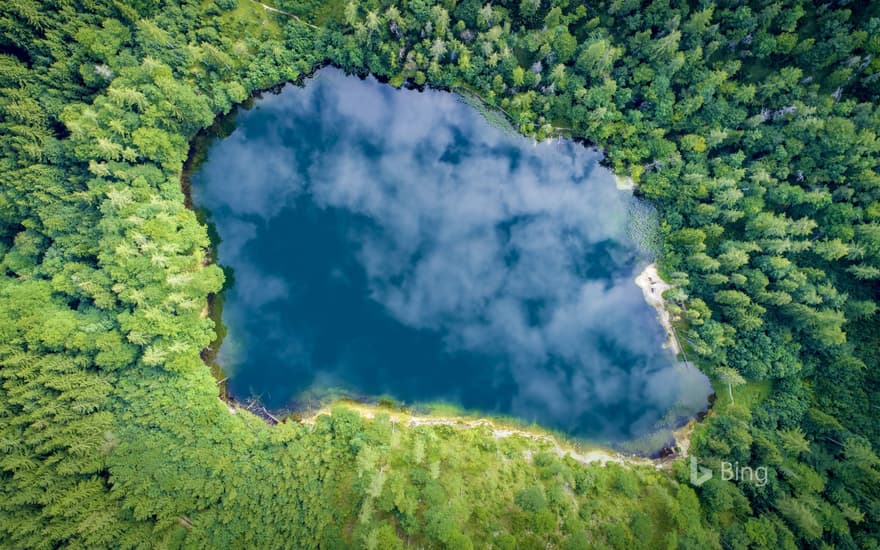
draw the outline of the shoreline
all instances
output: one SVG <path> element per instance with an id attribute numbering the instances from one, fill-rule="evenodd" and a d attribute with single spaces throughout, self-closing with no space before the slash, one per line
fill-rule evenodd
<path id="1" fill-rule="evenodd" d="M 490 428 L 494 439 L 503 439 L 509 437 L 520 437 L 546 444 L 561 458 L 569 457 L 584 465 L 599 465 L 604 466 L 610 462 L 626 466 L 645 466 L 659 469 L 664 467 L 680 455 L 676 454 L 669 457 L 655 459 L 626 454 L 598 446 L 581 450 L 574 444 L 565 441 L 550 433 L 545 433 L 539 429 L 533 430 L 506 424 L 488 417 L 470 418 L 461 416 L 431 415 L 419 415 L 404 411 L 397 411 L 379 406 L 344 401 L 326 405 L 309 416 L 300 419 L 298 423 L 305 426 L 314 425 L 319 417 L 331 415 L 333 408 L 340 406 L 355 412 L 365 419 L 373 420 L 379 415 L 388 415 L 391 422 L 408 428 L 415 428 L 421 426 L 451 426 L 461 430 L 481 428 Z M 680 445 L 676 439 L 676 446 Z"/>
<path id="2" fill-rule="evenodd" d="M 637 184 L 634 181 L 631 176 L 622 176 L 614 174 L 615 181 L 615 185 L 618 190 L 625 191 L 633 191 L 637 188 Z"/>
<path id="3" fill-rule="evenodd" d="M 648 304 L 655 308 L 657 312 L 659 321 L 664 328 L 667 334 L 667 340 L 664 344 L 664 347 L 672 350 L 677 357 L 682 351 L 673 327 L 670 314 L 665 306 L 665 300 L 662 295 L 667 290 L 674 288 L 672 285 L 664 281 L 659 276 L 656 263 L 651 263 L 636 277 L 635 282 L 638 287 L 642 290 L 644 298 Z"/>

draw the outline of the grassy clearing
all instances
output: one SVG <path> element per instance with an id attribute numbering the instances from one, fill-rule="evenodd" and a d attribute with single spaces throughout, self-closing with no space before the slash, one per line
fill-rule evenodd
<path id="1" fill-rule="evenodd" d="M 772 381 L 768 380 L 751 382 L 738 386 L 732 388 L 733 397 L 735 397 L 731 403 L 727 384 L 721 382 L 717 380 L 712 380 L 713 387 L 715 388 L 716 398 L 713 409 L 720 413 L 733 404 L 741 407 L 745 407 L 751 410 L 769 396 L 772 388 Z"/>
<path id="2" fill-rule="evenodd" d="M 222 28 L 236 28 L 241 31 L 241 36 L 259 36 L 266 31 L 272 38 L 278 39 L 282 38 L 282 26 L 279 20 L 284 15 L 266 10 L 260 3 L 250 0 L 238 0 L 237 8 L 223 14 L 220 18 Z M 272 5 L 272 2 L 262 2 L 267 5 Z"/>

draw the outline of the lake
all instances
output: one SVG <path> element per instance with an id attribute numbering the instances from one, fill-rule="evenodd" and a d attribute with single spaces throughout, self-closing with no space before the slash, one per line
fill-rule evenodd
<path id="1" fill-rule="evenodd" d="M 257 398 L 272 411 L 303 410 L 342 396 L 370 401 L 384 397 L 409 405 L 446 404 L 468 412 L 514 417 L 580 438 L 614 444 L 665 432 L 706 408 L 711 386 L 697 370 L 682 364 L 663 346 L 667 335 L 633 279 L 653 259 L 650 243 L 657 217 L 650 207 L 616 186 L 614 176 L 600 165 L 601 153 L 559 138 L 537 143 L 494 124 L 458 96 L 446 92 L 401 90 L 324 68 L 302 86 L 287 85 L 278 93 L 268 93 L 234 115 L 234 132 L 212 142 L 191 181 L 192 199 L 217 234 L 216 260 L 228 273 L 221 318 L 227 332 L 216 356 L 232 396 L 240 400 Z"/>

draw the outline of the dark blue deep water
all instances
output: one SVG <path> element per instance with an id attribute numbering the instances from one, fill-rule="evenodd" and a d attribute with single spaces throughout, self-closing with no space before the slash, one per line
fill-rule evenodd
<path id="1" fill-rule="evenodd" d="M 511 416 L 589 439 L 616 442 L 642 437 L 704 409 L 710 389 L 701 374 L 681 366 L 664 346 L 664 331 L 633 280 L 651 258 L 633 235 L 651 221 L 630 192 L 617 189 L 612 174 L 599 165 L 600 154 L 568 141 L 534 142 L 498 128 L 452 93 L 406 91 L 325 69 L 302 87 L 286 86 L 280 94 L 268 94 L 237 114 L 235 132 L 209 146 L 206 160 L 191 181 L 194 204 L 205 211 L 219 236 L 217 260 L 229 276 L 221 318 L 228 331 L 216 358 L 228 377 L 229 392 L 240 400 L 258 396 L 269 409 L 293 409 L 341 395 L 365 399 L 385 396 L 406 404 L 447 403 L 470 411 Z"/>

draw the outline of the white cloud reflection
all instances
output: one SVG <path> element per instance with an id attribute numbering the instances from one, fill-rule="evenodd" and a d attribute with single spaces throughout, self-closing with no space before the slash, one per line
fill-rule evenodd
<path id="1" fill-rule="evenodd" d="M 632 279 L 643 263 L 627 235 L 628 193 L 616 190 L 611 173 L 598 166 L 599 154 L 569 142 L 535 143 L 493 128 L 450 94 L 399 92 L 371 81 L 356 85 L 336 70 L 324 70 L 304 88 L 259 100 L 260 124 L 243 126 L 213 148 L 200 178 L 226 183 L 196 186 L 197 202 L 211 210 L 225 209 L 240 220 L 219 227 L 223 240 L 219 253 L 221 263 L 234 266 L 236 290 L 257 311 L 270 301 L 284 299 L 290 293 L 284 280 L 249 266 L 246 250 L 260 225 L 278 216 L 306 191 L 322 207 L 348 210 L 372 221 L 351 235 L 367 282 L 369 296 L 405 326 L 441 332 L 450 351 L 473 351 L 496 357 L 517 387 L 506 414 L 550 420 L 557 426 L 575 431 L 588 418 L 597 433 L 644 432 L 694 383 L 673 370 L 671 356 L 659 349 L 664 333 Z M 296 149 L 300 139 L 310 142 L 310 152 Z M 301 354 L 305 346 L 297 339 L 296 352 Z"/>

